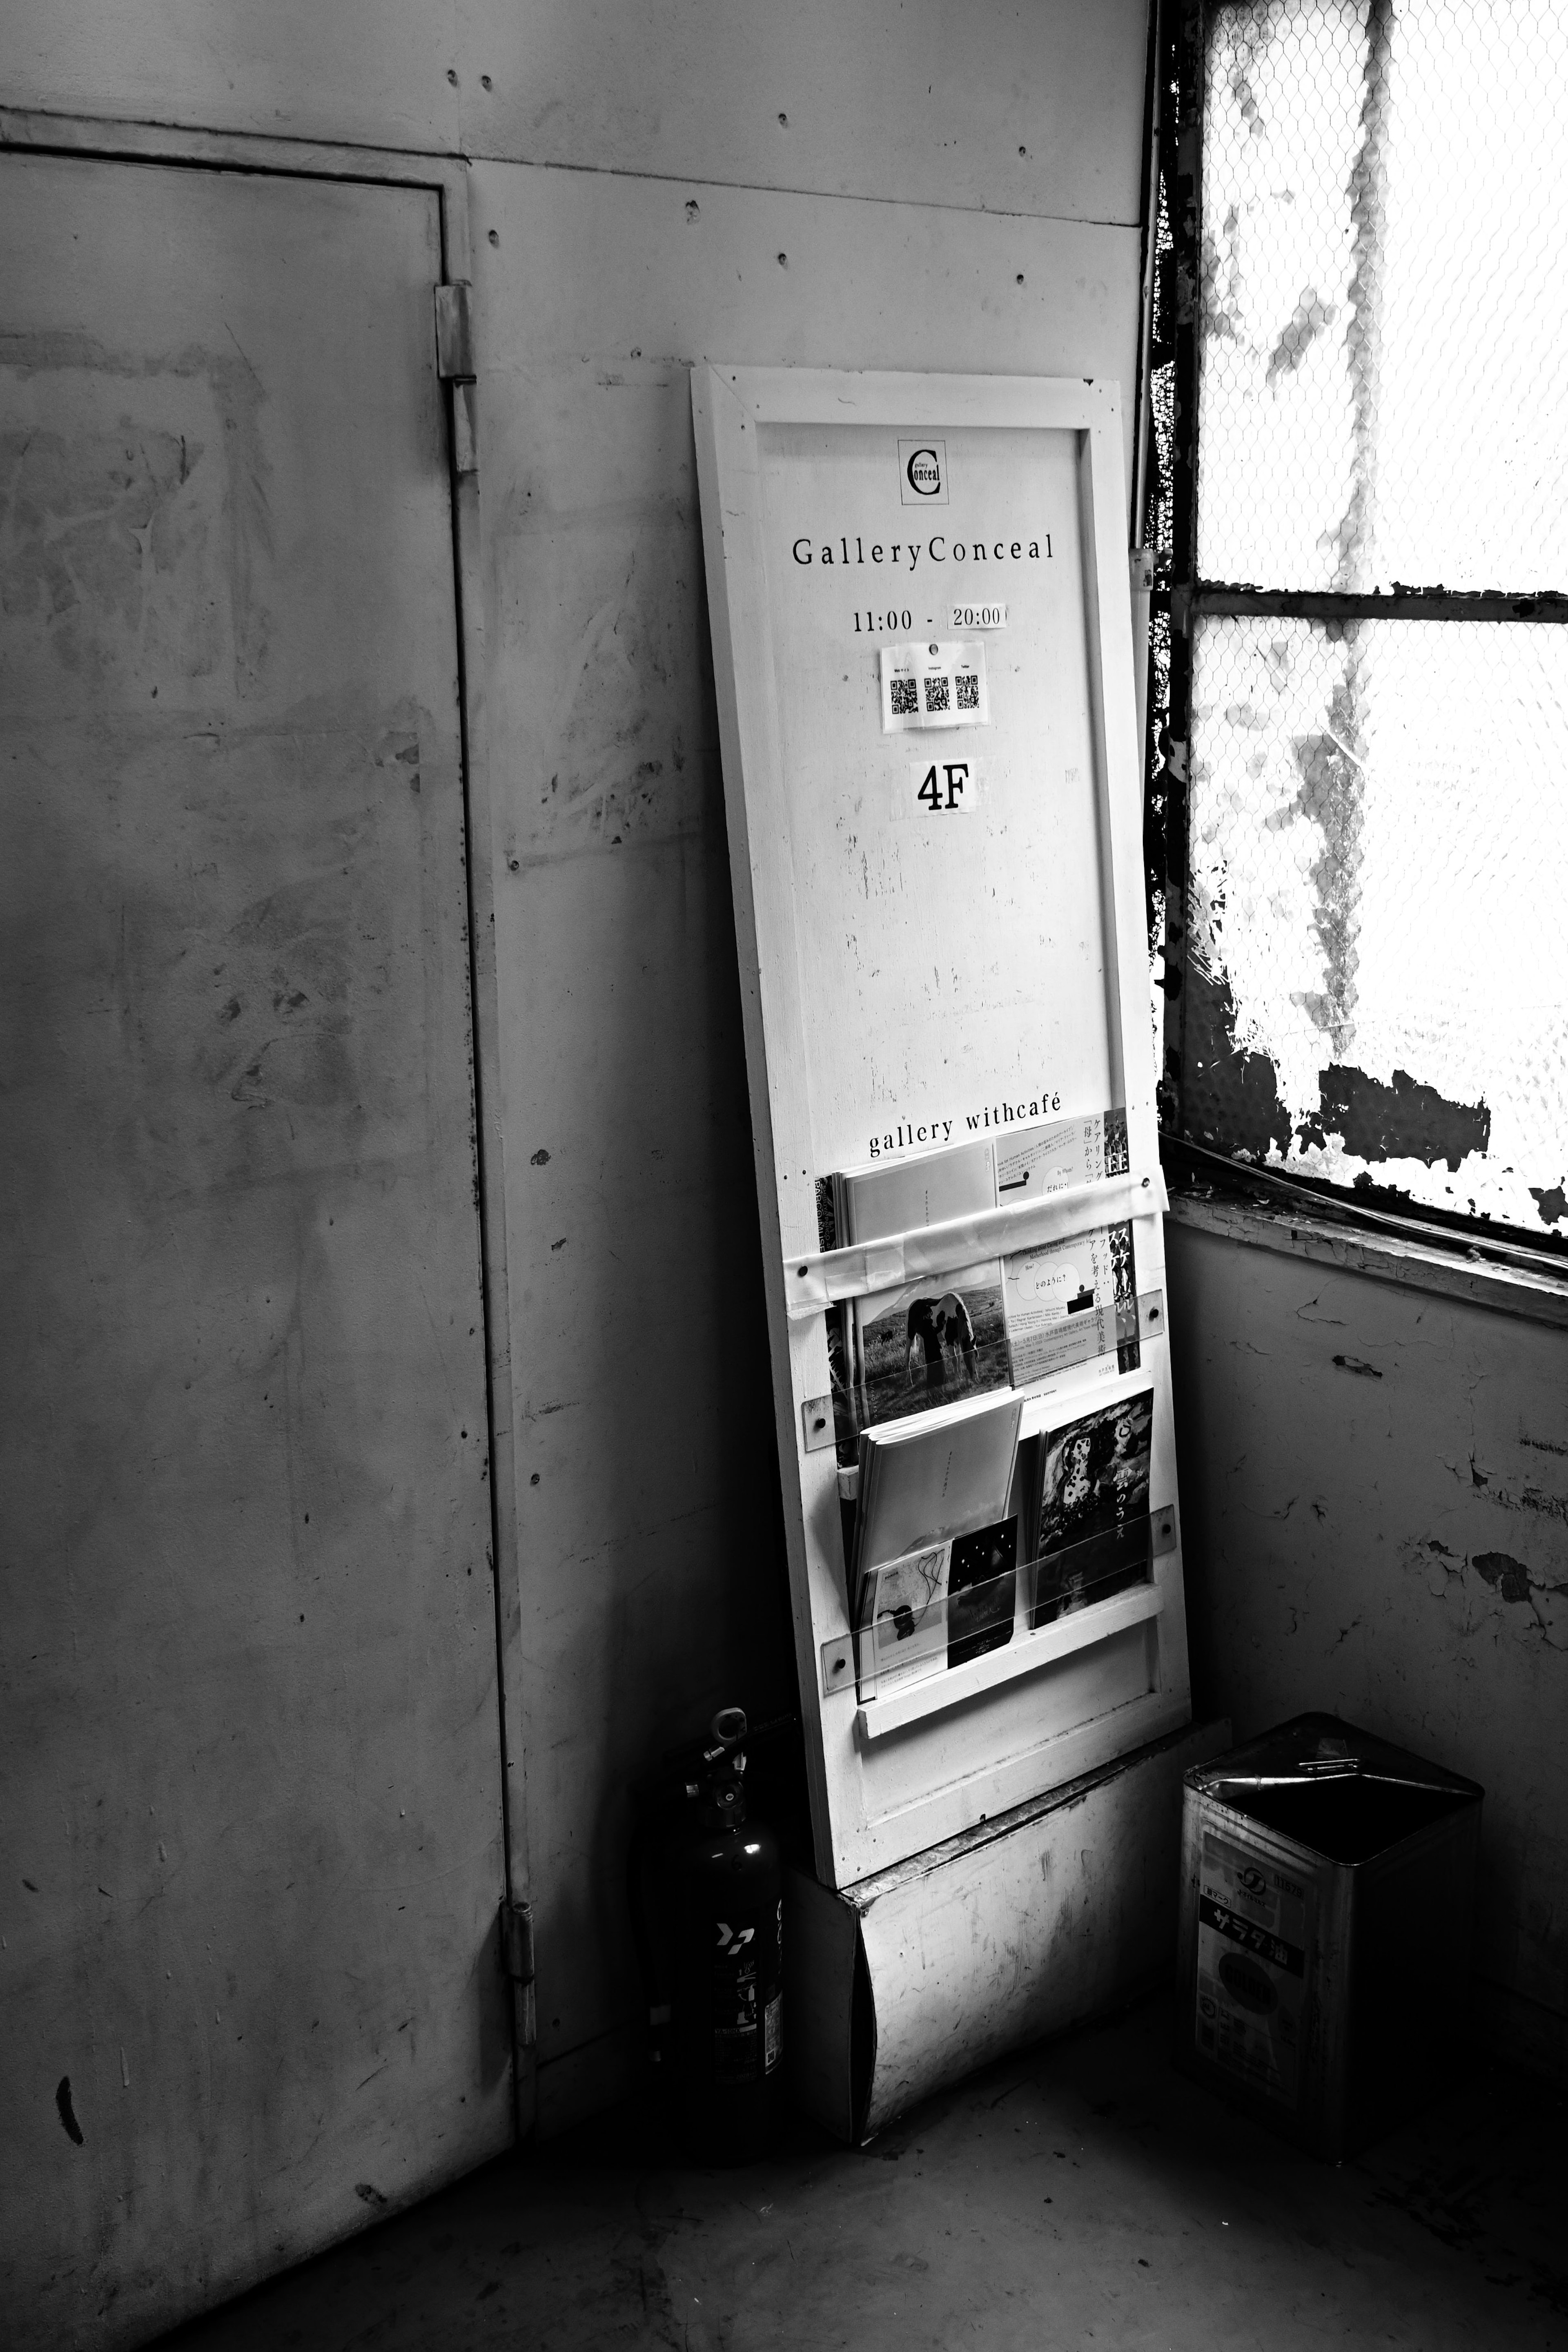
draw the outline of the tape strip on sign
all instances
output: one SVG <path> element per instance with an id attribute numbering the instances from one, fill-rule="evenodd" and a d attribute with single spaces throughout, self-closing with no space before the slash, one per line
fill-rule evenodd
<path id="1" fill-rule="evenodd" d="M 835 1303 L 897 1287 L 906 1281 L 937 1276 L 985 1259 L 1007 1255 L 1039 1244 L 1080 1234 L 1112 1222 L 1166 1212 L 1168 1202 L 1163 1175 L 1157 1167 L 1150 1172 L 1133 1171 L 1061 1190 L 1031 1202 L 1014 1203 L 836 1251 L 793 1256 L 784 1262 L 787 1312 L 791 1319 L 804 1319 Z"/>

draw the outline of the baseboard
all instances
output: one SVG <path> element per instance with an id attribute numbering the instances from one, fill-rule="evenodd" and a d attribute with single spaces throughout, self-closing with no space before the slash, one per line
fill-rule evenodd
<path id="1" fill-rule="evenodd" d="M 636 2086 L 639 2068 L 638 2028 L 626 2021 L 585 2043 L 538 2064 L 536 2076 L 535 2139 L 548 2140 L 629 2097 Z"/>
<path id="2" fill-rule="evenodd" d="M 1491 2057 L 1563 2088 L 1568 2088 L 1568 2016 L 1479 1974 L 1471 1979 L 1471 2028 L 1476 2045 Z"/>

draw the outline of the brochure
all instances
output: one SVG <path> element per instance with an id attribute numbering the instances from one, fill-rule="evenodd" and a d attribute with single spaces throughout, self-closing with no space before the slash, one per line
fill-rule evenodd
<path id="1" fill-rule="evenodd" d="M 1040 1479 L 1035 1519 L 1037 1553 L 1031 1627 L 1036 1627 L 1145 1580 L 1150 1565 L 1149 1492 L 1154 1392 L 1150 1390 L 1088 1412 L 1048 1433 L 1039 1441 Z"/>
<path id="2" fill-rule="evenodd" d="M 855 1431 L 1007 1386 L 1036 1386 L 1086 1366 L 1088 1377 L 1108 1379 L 1138 1367 L 1136 1287 L 1131 1223 L 1124 1223 L 856 1299 L 829 1315 L 830 1361 L 840 1444 L 852 1443 Z M 880 1160 L 818 1180 L 818 1219 L 824 1250 L 912 1231 L 1125 1171 L 1129 1164 L 1125 1113 L 1113 1110 L 1009 1129 L 939 1149 Z"/>
<path id="3" fill-rule="evenodd" d="M 1009 1510 L 1022 1402 L 1009 1395 L 998 1400 L 981 1399 L 938 1414 L 862 1433 L 859 1449 L 859 1483 L 851 1567 L 852 1613 L 857 1622 L 864 1622 L 866 1580 L 873 1569 L 1000 1520 Z"/>
<path id="4" fill-rule="evenodd" d="M 1014 1628 L 1018 1525 L 1016 1517 L 908 1554 L 868 1571 L 859 1673 L 869 1695 L 879 1696 L 961 1664 L 1012 1641 Z"/>

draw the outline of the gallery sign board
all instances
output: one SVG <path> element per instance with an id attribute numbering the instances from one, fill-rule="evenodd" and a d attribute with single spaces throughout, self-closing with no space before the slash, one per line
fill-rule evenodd
<path id="1" fill-rule="evenodd" d="M 1144 912 L 1140 779 L 1117 388 L 1092 382 L 698 366 L 693 397 L 796 1640 L 819 1877 L 849 1885 L 1179 1726 L 1189 1715 Z M 972 1415 L 1016 1449 L 1005 1509 L 978 1528 L 931 1507 L 891 1562 L 843 1504 L 880 1447 L 876 1493 L 906 1498 L 933 1444 Z M 997 1467 L 967 1444 L 977 1496 Z"/>

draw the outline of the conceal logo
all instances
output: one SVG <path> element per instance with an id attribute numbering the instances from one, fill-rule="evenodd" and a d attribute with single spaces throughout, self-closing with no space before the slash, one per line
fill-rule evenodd
<path id="1" fill-rule="evenodd" d="M 905 505 L 946 505 L 948 501 L 946 443 L 942 440 L 899 440 L 900 500 Z"/>

